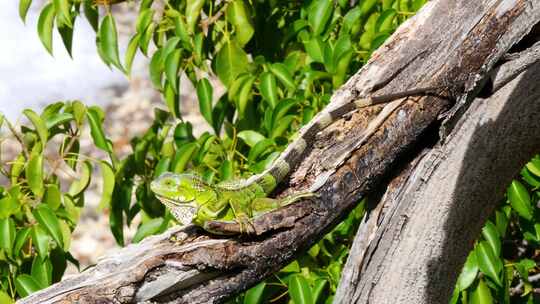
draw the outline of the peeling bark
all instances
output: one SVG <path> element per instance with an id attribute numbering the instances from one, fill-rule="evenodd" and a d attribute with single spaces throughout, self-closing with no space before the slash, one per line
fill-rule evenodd
<path id="1" fill-rule="evenodd" d="M 416 153 L 416 146 L 424 144 L 429 128 L 436 128 L 445 112 L 468 121 L 470 111 L 481 111 L 478 103 L 469 104 L 478 86 L 499 59 L 515 43 L 521 39 L 540 18 L 540 4 L 529 1 L 471 1 L 433 1 L 426 4 L 419 14 L 407 21 L 358 73 L 333 95 L 330 105 L 324 111 L 369 94 L 381 95 L 413 88 L 445 85 L 447 89 L 436 95 L 403 99 L 363 109 L 346 117 L 319 134 L 313 146 L 279 194 L 302 189 L 317 189 L 318 197 L 310 201 L 303 201 L 265 215 L 257 220 L 258 236 L 220 238 L 207 234 L 196 227 L 174 228 L 162 235 L 149 238 L 138 244 L 129 246 L 101 261 L 93 268 L 23 299 L 19 303 L 111 303 L 149 302 L 154 303 L 206 303 L 221 302 L 233 295 L 250 287 L 281 268 L 312 245 L 341 220 L 360 198 L 382 184 L 397 169 L 397 163 L 409 153 Z M 450 235 L 442 247 L 458 257 L 450 268 L 443 268 L 439 259 L 425 270 L 430 273 L 416 273 L 417 277 L 443 278 L 441 271 L 454 271 L 448 278 L 454 278 L 467 246 L 462 243 L 452 248 L 451 243 L 469 241 L 465 236 Z M 380 274 L 370 268 L 402 259 L 398 250 L 386 261 L 378 263 L 380 247 L 370 247 L 362 276 L 355 287 L 361 300 L 365 289 L 358 287 L 363 282 L 369 287 L 369 281 Z M 366 126 L 383 115 L 389 115 L 359 149 L 350 148 L 363 137 Z M 419 282 L 416 292 L 426 295 L 411 297 L 422 303 L 435 303 Z M 471 206 L 461 205 L 452 209 L 426 208 L 444 213 L 462 214 Z M 354 152 L 335 168 L 332 162 L 337 153 L 347 155 Z M 445 125 L 450 132 L 463 126 L 462 119 Z M 397 222 L 388 220 L 398 228 L 413 228 L 402 218 Z M 389 278 L 396 290 L 407 285 L 398 278 Z M 414 231 L 412 238 L 432 238 L 426 231 Z M 443 290 L 431 281 L 426 282 L 425 289 Z M 394 297 L 381 297 L 369 303 L 386 303 Z M 400 203 L 398 207 L 414 206 L 415 198 Z M 388 236 L 378 233 L 374 236 L 379 244 Z M 381 285 L 375 285 L 368 294 L 376 295 Z M 416 179 L 427 179 L 434 169 Z M 384 215 L 397 206 L 382 208 Z M 490 137 L 478 137 L 477 141 L 488 142 Z M 506 119 L 508 123 L 514 119 L 510 114 Z M 465 223 L 449 222 L 457 227 Z M 439 234 L 450 227 L 440 227 Z M 415 275 L 405 272 L 412 281 Z M 477 143 L 470 142 L 472 152 Z M 493 135 L 486 131 L 482 136 Z"/>

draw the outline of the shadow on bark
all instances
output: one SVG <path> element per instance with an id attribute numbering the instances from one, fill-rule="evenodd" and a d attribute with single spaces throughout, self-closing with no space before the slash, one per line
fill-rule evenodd
<path id="1" fill-rule="evenodd" d="M 450 213 L 444 226 L 445 235 L 441 251 L 444 255 L 431 259 L 428 264 L 428 283 L 426 287 L 427 303 L 446 303 L 452 294 L 454 283 L 449 286 L 448 282 L 456 282 L 459 273 L 454 269 L 460 269 L 464 263 L 466 258 L 486 221 L 502 200 L 505 192 L 512 179 L 518 176 L 520 168 L 535 154 L 540 152 L 540 134 L 526 141 L 515 140 L 524 137 L 509 132 L 519 130 L 530 133 L 530 129 L 540 129 L 540 102 L 530 102 L 536 100 L 540 100 L 540 88 L 537 84 L 540 77 L 540 61 L 526 71 L 518 81 L 508 98 L 512 100 L 501 111 L 496 121 L 486 121 L 482 127 L 477 128 L 466 150 L 458 180 L 454 188 L 459 190 L 454 192 L 456 204 L 449 210 Z M 496 139 L 505 138 L 504 143 Z M 530 107 L 525 111 L 521 111 L 515 109 L 524 109 Z M 438 202 L 433 202 L 435 209 Z"/>

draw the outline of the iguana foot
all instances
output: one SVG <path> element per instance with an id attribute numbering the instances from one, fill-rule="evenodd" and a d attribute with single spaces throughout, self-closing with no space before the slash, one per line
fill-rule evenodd
<path id="1" fill-rule="evenodd" d="M 244 214 L 241 214 L 237 216 L 236 221 L 238 224 L 240 228 L 240 234 L 252 234 L 255 232 L 255 228 L 252 222 L 248 217 L 248 216 Z"/>

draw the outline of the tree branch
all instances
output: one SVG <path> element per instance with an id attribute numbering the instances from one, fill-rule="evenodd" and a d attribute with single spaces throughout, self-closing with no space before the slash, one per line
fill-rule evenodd
<path id="1" fill-rule="evenodd" d="M 99 263 L 96 267 L 32 295 L 19 303 L 49 303 L 60 300 L 83 303 L 117 302 L 122 303 L 147 301 L 154 303 L 208 303 L 221 302 L 231 296 L 252 286 L 281 268 L 320 239 L 350 211 L 362 197 L 377 187 L 396 167 L 397 161 L 403 158 L 429 129 L 436 126 L 441 116 L 453 106 L 453 100 L 434 96 L 424 96 L 366 108 L 336 122 L 318 135 L 309 152 L 291 177 L 288 187 L 277 195 L 304 189 L 316 189 L 319 196 L 311 201 L 303 201 L 263 216 L 259 223 L 271 223 L 260 236 L 224 239 L 209 235 L 194 227 L 176 228 L 163 235 L 147 239 L 140 243 L 126 248 Z M 414 88 L 448 85 L 452 97 L 472 92 L 477 82 L 484 77 L 498 59 L 512 44 L 520 39 L 538 18 L 538 7 L 525 1 L 461 1 L 429 1 L 419 14 L 407 21 L 358 73 L 333 95 L 330 105 L 314 118 L 321 119 L 330 109 L 373 93 L 382 95 Z M 375 120 L 382 120 L 374 133 L 365 139 L 365 144 L 355 150 L 354 142 L 361 140 L 368 125 Z M 334 168 L 325 162 L 340 153 L 355 152 Z M 465 82 L 465 86 L 454 86 L 453 82 Z"/>

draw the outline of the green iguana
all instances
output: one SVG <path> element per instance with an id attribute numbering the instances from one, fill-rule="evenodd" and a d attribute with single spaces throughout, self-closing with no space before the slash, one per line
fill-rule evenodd
<path id="1" fill-rule="evenodd" d="M 411 90 L 399 93 L 381 96 L 364 98 L 332 108 L 328 107 L 316 115 L 314 119 L 300 130 L 299 135 L 274 162 L 270 167 L 260 174 L 252 176 L 248 179 L 223 182 L 213 185 L 207 184 L 199 177 L 193 174 L 177 174 L 168 172 L 163 174 L 151 183 L 151 189 L 159 200 L 169 209 L 174 217 L 183 225 L 192 223 L 212 233 L 222 234 L 226 232 L 210 229 L 207 224 L 210 221 L 226 221 L 235 220 L 240 226 L 241 232 L 247 232 L 253 218 L 304 198 L 313 197 L 314 193 L 308 192 L 295 193 L 284 198 L 276 199 L 267 197 L 299 162 L 307 147 L 313 140 L 316 134 L 344 115 L 356 109 L 387 102 L 414 95 L 419 95 L 434 91 L 440 87 L 430 87 Z M 376 131 L 376 128 L 362 137 L 367 138 Z M 380 121 L 382 122 L 389 114 Z"/>

